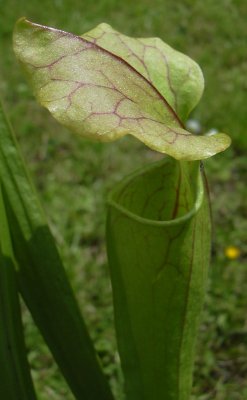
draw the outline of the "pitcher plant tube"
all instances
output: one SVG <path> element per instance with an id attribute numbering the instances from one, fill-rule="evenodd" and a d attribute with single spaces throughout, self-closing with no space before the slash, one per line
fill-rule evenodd
<path id="1" fill-rule="evenodd" d="M 204 87 L 203 75 L 198 65 L 187 56 L 175 50 L 158 38 L 129 38 L 103 23 L 81 36 L 33 23 L 23 18 L 16 23 L 14 35 L 14 51 L 24 70 L 39 103 L 50 111 L 57 121 L 78 135 L 98 141 L 109 142 L 130 134 L 153 150 L 165 154 L 163 161 L 146 166 L 117 184 L 108 197 L 107 238 L 107 248 L 112 285 L 116 330 L 120 356 L 125 380 L 125 391 L 127 400 L 188 400 L 191 392 L 193 365 L 196 337 L 206 284 L 210 254 L 211 232 L 210 208 L 205 176 L 201 160 L 205 159 L 225 150 L 230 144 L 230 138 L 222 132 L 212 136 L 194 135 L 187 131 L 184 125 L 189 114 L 199 101 Z"/>

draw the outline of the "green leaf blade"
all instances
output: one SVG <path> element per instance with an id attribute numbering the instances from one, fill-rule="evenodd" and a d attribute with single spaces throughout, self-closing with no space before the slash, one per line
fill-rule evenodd
<path id="1" fill-rule="evenodd" d="M 23 65 L 39 102 L 50 111 L 57 120 L 75 133 L 93 140 L 104 141 L 110 141 L 115 140 L 125 135 L 132 135 L 151 148 L 162 153 L 166 153 L 177 159 L 192 160 L 207 158 L 223 150 L 229 146 L 230 140 L 226 135 L 220 134 L 210 137 L 194 136 L 185 130 L 182 123 L 173 109 L 153 84 L 123 59 L 100 47 L 96 43 L 88 41 L 78 36 L 51 28 L 32 23 L 22 18 L 16 25 L 14 37 L 14 47 L 17 57 Z"/>
<path id="2" fill-rule="evenodd" d="M 21 315 L 15 269 L 15 263 L 8 226 L 2 194 L 1 180 L 0 182 L 0 276 L 0 367 L 0 390 L 1 398 L 12 400 L 20 399 L 21 400 L 35 400 L 36 397 L 28 363 L 23 333 L 23 328 L 21 319 Z"/>
<path id="3" fill-rule="evenodd" d="M 109 400 L 113 399 L 109 386 L 103 374 L 83 319 L 66 274 L 54 240 L 48 226 L 36 193 L 31 183 L 24 164 L 14 136 L 2 108 L 0 106 L 0 173 L 3 189 L 3 198 L 9 225 L 12 243 L 18 270 L 18 279 L 19 289 L 23 298 L 54 357 L 77 400 L 91 399 L 96 400 L 100 399 Z"/>

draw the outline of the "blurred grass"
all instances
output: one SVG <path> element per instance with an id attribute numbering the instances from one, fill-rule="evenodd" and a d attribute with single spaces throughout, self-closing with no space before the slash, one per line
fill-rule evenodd
<path id="1" fill-rule="evenodd" d="M 201 66 L 205 75 L 206 87 L 203 99 L 193 114 L 193 118 L 199 120 L 204 130 L 215 128 L 230 133 L 233 139 L 232 149 L 205 162 L 211 187 L 215 228 L 212 265 L 209 282 L 209 287 L 200 334 L 192 400 L 245 400 L 247 396 L 247 322 L 246 318 L 247 298 L 246 234 L 247 230 L 246 213 L 246 159 L 244 153 L 247 147 L 246 84 L 247 63 L 246 50 L 246 28 L 247 4 L 245 0 L 196 1 L 186 0 L 175 2 L 171 0 L 142 0 L 138 2 L 109 0 L 91 1 L 73 0 L 37 1 L 0 0 L 0 90 L 48 216 L 75 291 L 106 373 L 116 394 L 116 399 L 121 400 L 121 376 L 113 328 L 111 291 L 106 263 L 104 238 L 105 198 L 113 183 L 135 168 L 158 157 L 135 140 L 126 138 L 111 144 L 93 144 L 73 136 L 60 126 L 42 109 L 35 102 L 12 52 L 11 43 L 12 30 L 16 19 L 24 15 L 32 21 L 81 34 L 104 20 L 124 33 L 136 36 L 159 36 L 171 45 L 194 58 Z M 28 350 L 33 373 L 40 400 L 73 399 L 28 313 L 23 306 Z M 240 256 L 234 260 L 227 259 L 224 249 L 234 244 L 240 251 Z"/>

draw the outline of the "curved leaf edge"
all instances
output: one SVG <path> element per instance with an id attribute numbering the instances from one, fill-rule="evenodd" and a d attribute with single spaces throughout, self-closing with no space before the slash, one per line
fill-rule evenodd
<path id="1" fill-rule="evenodd" d="M 169 159 L 167 156 L 166 158 L 159 161 L 154 162 L 147 165 L 138 169 L 123 179 L 118 183 L 114 187 L 110 193 L 107 198 L 107 204 L 112 207 L 120 211 L 127 217 L 140 223 L 154 226 L 159 227 L 171 226 L 178 225 L 192 218 L 198 211 L 202 205 L 205 193 L 203 178 L 200 172 L 199 163 L 196 161 L 198 168 L 196 196 L 195 200 L 194 205 L 189 212 L 182 216 L 174 219 L 166 220 L 159 220 L 147 218 L 141 216 L 131 211 L 117 202 L 114 197 L 118 194 L 120 190 L 127 186 L 133 179 L 149 171 L 154 167 L 161 166 L 165 166 L 165 165 Z"/>

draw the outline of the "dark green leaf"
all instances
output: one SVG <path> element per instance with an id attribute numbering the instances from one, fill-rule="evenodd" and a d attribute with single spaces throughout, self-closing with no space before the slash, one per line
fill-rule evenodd
<path id="1" fill-rule="evenodd" d="M 2 195 L 1 180 L 0 181 L 0 398 L 5 400 L 35 400 L 36 398 L 31 378 L 25 347 L 18 294 L 14 261 L 10 237 Z"/>
<path id="2" fill-rule="evenodd" d="M 4 200 L 7 212 L 14 252 L 18 266 L 18 276 L 21 293 L 32 315 L 77 399 L 84 400 L 98 399 L 111 400 L 112 396 L 104 376 L 101 371 L 91 342 L 74 296 L 66 275 L 53 238 L 48 227 L 44 214 L 41 208 L 36 194 L 28 176 L 15 139 L 4 114 L 0 108 L 0 175 L 2 179 Z"/>

